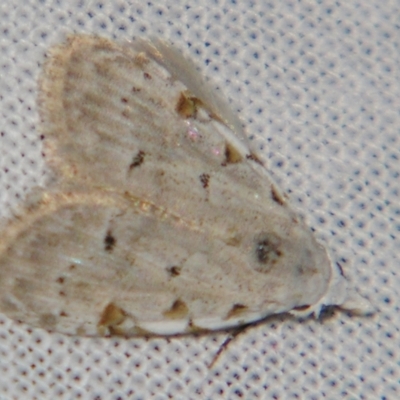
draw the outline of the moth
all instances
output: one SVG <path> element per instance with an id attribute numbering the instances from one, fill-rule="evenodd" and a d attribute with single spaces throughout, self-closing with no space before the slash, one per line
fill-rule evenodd
<path id="1" fill-rule="evenodd" d="M 310 230 L 291 208 L 287 198 L 277 186 L 247 140 L 240 121 L 221 98 L 199 76 L 194 66 L 172 47 L 158 40 L 120 43 L 91 35 L 74 35 L 51 49 L 39 82 L 39 108 L 48 161 L 53 173 L 52 181 L 29 197 L 17 216 L 5 226 L 0 238 L 0 312 L 32 326 L 72 335 L 99 336 L 169 335 L 235 327 L 262 319 L 272 314 L 287 312 L 297 315 L 318 314 L 323 305 L 335 305 L 354 310 L 359 304 L 337 267 L 331 263 L 325 250 L 316 240 Z"/>

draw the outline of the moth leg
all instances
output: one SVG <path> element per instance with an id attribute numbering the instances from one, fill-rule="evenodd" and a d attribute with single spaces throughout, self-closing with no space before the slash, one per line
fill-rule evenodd
<path id="1" fill-rule="evenodd" d="M 242 333 L 247 330 L 250 326 L 254 325 L 254 323 L 250 323 L 250 324 L 240 326 L 236 328 L 229 332 L 229 335 L 220 346 L 218 350 L 213 357 L 211 361 L 208 365 L 208 368 L 211 369 L 213 368 L 223 352 L 227 349 L 230 343 L 234 340 Z"/>

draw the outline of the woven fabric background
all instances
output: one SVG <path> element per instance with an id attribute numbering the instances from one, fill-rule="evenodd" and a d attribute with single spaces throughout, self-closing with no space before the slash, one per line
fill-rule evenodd
<path id="1" fill-rule="evenodd" d="M 33 187 L 44 182 L 48 172 L 42 150 L 37 102 L 37 82 L 47 49 L 73 32 L 93 33 L 118 40 L 128 40 L 137 36 L 158 36 L 171 41 L 194 61 L 201 72 L 222 90 L 242 119 L 258 153 L 321 241 L 328 249 L 332 260 L 341 264 L 351 284 L 370 301 L 376 311 L 372 317 L 361 317 L 336 311 L 318 320 L 276 316 L 244 331 L 223 350 L 213 367 L 208 366 L 229 333 L 222 333 L 171 338 L 95 339 L 66 336 L 28 327 L 0 315 L 0 400 L 23 399 L 158 399 L 400 399 L 400 276 L 399 272 L 400 226 L 399 178 L 400 168 L 400 9 L 398 0 L 341 1 L 262 0 L 240 1 L 204 0 L 200 2 L 169 0 L 148 1 L 130 0 L 13 0 L 0 3 L 0 217 L 5 218 Z"/>

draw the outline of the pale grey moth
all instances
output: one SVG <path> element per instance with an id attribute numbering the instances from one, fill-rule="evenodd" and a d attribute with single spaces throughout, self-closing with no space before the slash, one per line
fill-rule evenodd
<path id="1" fill-rule="evenodd" d="M 294 212 L 249 144 L 238 120 L 197 74 L 195 68 L 174 49 L 160 41 L 142 41 L 120 44 L 96 36 L 75 35 L 52 49 L 40 80 L 39 104 L 48 160 L 54 174 L 53 182 L 29 198 L 17 217 L 11 220 L 0 236 L 0 312 L 30 325 L 73 335 L 166 335 L 234 327 L 262 319 L 268 315 L 285 312 L 297 315 L 318 314 L 322 305 L 337 305 L 343 308 L 360 309 L 364 303 L 348 287 L 345 279 L 330 261 L 325 250 L 315 239 L 310 230 Z"/>

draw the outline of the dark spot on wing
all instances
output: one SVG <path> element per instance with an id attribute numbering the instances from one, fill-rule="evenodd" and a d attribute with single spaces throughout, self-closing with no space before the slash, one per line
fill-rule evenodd
<path id="1" fill-rule="evenodd" d="M 106 334 L 107 332 L 111 334 L 117 334 L 117 329 L 118 325 L 122 324 L 126 318 L 126 313 L 124 310 L 113 303 L 110 303 L 104 308 L 97 326 L 97 329 L 100 335 Z"/>
<path id="2" fill-rule="evenodd" d="M 230 311 L 228 313 L 226 317 L 226 319 L 233 318 L 231 317 L 236 317 L 240 315 L 249 308 L 245 305 L 238 303 L 236 304 L 234 304 Z"/>
<path id="3" fill-rule="evenodd" d="M 304 305 L 302 306 L 294 307 L 293 310 L 300 311 L 304 311 L 311 307 L 310 305 Z"/>
<path id="4" fill-rule="evenodd" d="M 274 185 L 271 185 L 271 194 L 272 200 L 276 202 L 277 204 L 281 205 L 281 206 L 285 204 L 284 200 L 278 190 Z"/>
<path id="5" fill-rule="evenodd" d="M 127 102 L 128 104 L 128 99 L 126 98 L 121 98 L 121 102 L 126 104 Z"/>
<path id="6" fill-rule="evenodd" d="M 170 309 L 169 309 L 163 313 L 164 316 L 169 319 L 181 319 L 187 316 L 189 310 L 185 303 L 182 300 L 179 299 L 175 300 Z"/>
<path id="7" fill-rule="evenodd" d="M 186 119 L 189 118 L 193 118 L 196 116 L 198 108 L 202 103 L 199 99 L 185 92 L 181 92 L 178 100 L 175 107 L 176 112 L 182 117 Z"/>
<path id="8" fill-rule="evenodd" d="M 237 163 L 242 161 L 243 159 L 242 155 L 240 153 L 234 146 L 227 142 L 225 145 L 225 160 L 222 164 L 222 166 L 226 166 L 228 164 L 232 164 Z"/>
<path id="9" fill-rule="evenodd" d="M 271 267 L 277 263 L 283 254 L 281 247 L 281 240 L 277 235 L 273 234 L 264 234 L 256 239 L 254 250 L 256 258 L 258 262 L 258 266 L 256 267 L 256 271 L 264 273 L 269 271 Z"/>
<path id="10" fill-rule="evenodd" d="M 306 274 L 307 273 L 311 272 L 311 269 L 308 268 L 300 264 L 297 264 L 294 269 L 296 273 L 298 276 L 302 276 Z"/>
<path id="11" fill-rule="evenodd" d="M 134 168 L 139 167 L 144 162 L 145 152 L 141 150 L 140 150 L 133 159 L 132 162 L 129 167 L 130 170 Z"/>
<path id="12" fill-rule="evenodd" d="M 251 153 L 246 155 L 246 159 L 253 161 L 262 166 L 264 166 L 264 165 L 260 159 L 253 153 Z"/>
<path id="13" fill-rule="evenodd" d="M 209 186 L 210 176 L 209 174 L 204 173 L 200 175 L 200 180 L 203 187 L 203 188 L 207 188 Z"/>
<path id="14" fill-rule="evenodd" d="M 104 247 L 106 251 L 111 252 L 115 246 L 116 242 L 116 240 L 114 236 L 112 235 L 111 231 L 108 231 L 104 239 Z"/>
<path id="15" fill-rule="evenodd" d="M 133 87 L 132 88 L 132 92 L 136 93 L 141 91 L 141 88 Z"/>
<path id="16" fill-rule="evenodd" d="M 152 79 L 152 77 L 149 73 L 145 72 L 144 71 L 143 77 L 144 75 L 144 78 L 148 80 Z"/>
<path id="17" fill-rule="evenodd" d="M 176 277 L 180 275 L 182 268 L 183 267 L 177 266 L 172 266 L 167 268 L 167 271 L 171 278 L 172 277 Z"/>

